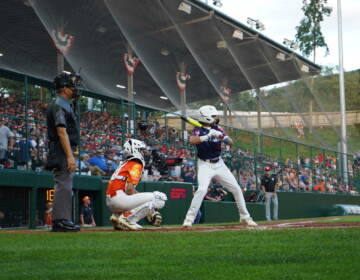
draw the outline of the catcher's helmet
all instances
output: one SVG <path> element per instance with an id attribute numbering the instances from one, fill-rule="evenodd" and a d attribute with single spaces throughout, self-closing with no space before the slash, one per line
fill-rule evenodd
<path id="1" fill-rule="evenodd" d="M 145 164 L 142 152 L 140 151 L 143 150 L 146 148 L 146 144 L 142 141 L 135 139 L 129 139 L 125 142 L 124 147 L 125 156 L 129 159 L 133 159 L 132 158 L 140 160 L 143 166 L 145 166 Z"/>

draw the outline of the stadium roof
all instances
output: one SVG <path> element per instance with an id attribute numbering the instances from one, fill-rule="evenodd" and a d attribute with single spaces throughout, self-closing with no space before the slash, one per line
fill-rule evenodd
<path id="1" fill-rule="evenodd" d="M 32 76 L 44 80 L 51 81 L 57 72 L 57 54 L 50 34 L 60 26 L 65 33 L 74 36 L 74 42 L 66 56 L 65 70 L 81 69 L 85 82 L 86 89 L 116 99 L 127 98 L 127 90 L 116 87 L 117 83 L 126 85 L 127 73 L 122 61 L 122 56 L 126 52 L 128 41 L 141 61 L 134 77 L 135 102 L 141 105 L 162 109 L 168 108 L 173 105 L 178 108 L 180 103 L 175 77 L 180 62 L 186 63 L 186 71 L 191 77 L 187 84 L 187 103 L 212 98 L 218 98 L 221 81 L 226 80 L 226 84 L 234 93 L 301 78 L 305 75 L 313 75 L 319 73 L 320 67 L 252 29 L 197 0 L 182 1 L 178 0 L 157 1 L 131 0 L 116 1 L 112 0 L 99 1 L 77 0 L 48 1 L 30 0 L 8 0 L 0 2 L 0 9 L 2 13 L 0 20 L 0 53 L 4 53 L 0 60 L 0 68 Z M 180 5 L 191 5 L 191 12 L 181 10 Z M 169 100 L 159 99 L 164 95 L 168 96 Z M 234 37 L 235 30 L 239 36 Z"/>

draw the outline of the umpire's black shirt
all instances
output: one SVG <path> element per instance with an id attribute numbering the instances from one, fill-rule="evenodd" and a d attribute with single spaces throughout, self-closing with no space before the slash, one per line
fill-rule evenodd
<path id="1" fill-rule="evenodd" d="M 271 174 L 270 176 L 263 175 L 261 179 L 261 185 L 265 187 L 265 191 L 268 192 L 274 192 L 275 190 L 276 180 L 276 176 L 275 174 Z"/>
<path id="2" fill-rule="evenodd" d="M 65 127 L 69 138 L 70 145 L 73 150 L 78 146 L 78 130 L 76 118 L 71 106 L 68 100 L 60 96 L 58 96 L 54 102 L 50 104 L 47 110 L 47 126 L 48 132 L 49 150 L 47 168 L 45 169 L 61 169 L 66 168 L 66 157 L 65 153 L 62 148 L 59 137 L 57 133 L 57 127 Z"/>

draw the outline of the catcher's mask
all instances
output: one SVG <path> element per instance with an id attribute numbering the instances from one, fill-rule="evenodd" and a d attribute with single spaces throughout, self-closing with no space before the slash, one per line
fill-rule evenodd
<path id="1" fill-rule="evenodd" d="M 58 90 L 62 88 L 68 88 L 72 90 L 73 92 L 73 97 L 75 100 L 78 96 L 78 92 L 77 89 L 80 85 L 82 78 L 78 75 L 66 72 L 62 72 L 62 73 L 55 77 L 54 82 L 55 89 Z"/>
<path id="2" fill-rule="evenodd" d="M 124 152 L 126 157 L 130 159 L 130 158 L 134 158 L 140 160 L 143 166 L 145 166 L 145 160 L 144 162 L 143 152 L 146 148 L 146 144 L 142 141 L 135 139 L 128 139 L 124 144 Z"/>

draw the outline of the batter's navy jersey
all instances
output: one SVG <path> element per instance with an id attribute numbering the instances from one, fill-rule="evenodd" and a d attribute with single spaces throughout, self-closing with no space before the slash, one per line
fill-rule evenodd
<path id="1" fill-rule="evenodd" d="M 203 160 L 213 159 L 219 157 L 221 153 L 221 139 L 213 138 L 211 138 L 207 141 L 205 141 L 200 143 L 196 145 L 197 149 L 197 157 Z M 197 127 L 193 129 L 192 135 L 195 136 L 203 136 L 209 133 L 209 129 L 201 128 Z M 210 128 L 217 130 L 221 132 L 226 136 L 225 131 L 224 133 L 223 129 L 218 126 L 213 126 Z"/>

